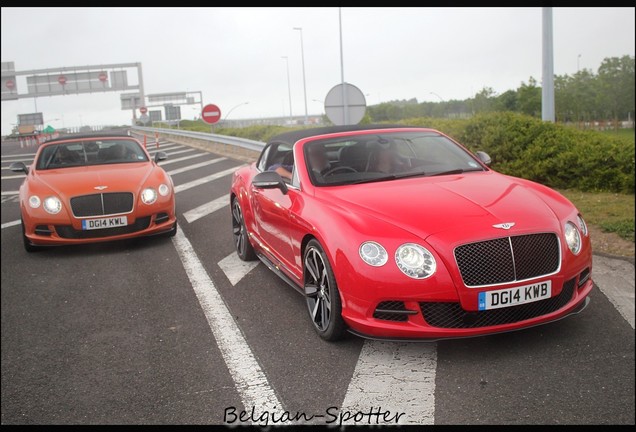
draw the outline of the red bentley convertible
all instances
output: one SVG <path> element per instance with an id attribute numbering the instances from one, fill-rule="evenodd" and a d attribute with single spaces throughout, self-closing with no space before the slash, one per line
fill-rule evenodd
<path id="1" fill-rule="evenodd" d="M 269 140 L 257 162 L 235 171 L 230 191 L 232 226 L 236 251 L 242 260 L 259 259 L 305 297 L 311 322 L 321 338 L 331 341 L 341 338 L 346 330 L 364 337 L 400 340 L 437 339 L 483 335 L 525 328 L 558 320 L 586 308 L 593 285 L 591 244 L 586 224 L 575 206 L 555 190 L 530 181 L 501 174 L 489 168 L 490 157 L 481 151 L 474 154 L 452 139 L 436 130 L 405 126 L 369 125 L 322 128 L 287 132 Z"/>
<path id="2" fill-rule="evenodd" d="M 10 167 L 12 171 L 26 173 L 26 177 L 19 190 L 19 194 L 24 248 L 30 253 L 44 246 L 49 246 L 114 240 L 159 234 L 174 235 L 177 229 L 174 188 L 171 178 L 157 163 L 167 157 L 165 153 L 157 152 L 153 158 L 137 140 L 127 135 L 119 136 L 107 135 L 68 136 L 49 141 L 39 147 L 32 164 L 27 167 L 23 162 L 15 162 Z"/>

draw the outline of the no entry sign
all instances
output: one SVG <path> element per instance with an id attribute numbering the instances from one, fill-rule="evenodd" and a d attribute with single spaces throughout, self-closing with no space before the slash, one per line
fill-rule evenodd
<path id="1" fill-rule="evenodd" d="M 219 107 L 213 104 L 208 104 L 203 108 L 202 113 L 202 120 L 209 124 L 213 124 L 219 121 L 221 117 L 221 111 Z"/>

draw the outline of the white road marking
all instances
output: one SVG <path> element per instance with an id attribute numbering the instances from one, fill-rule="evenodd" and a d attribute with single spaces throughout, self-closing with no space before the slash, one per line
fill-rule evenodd
<path id="1" fill-rule="evenodd" d="M 229 205 L 229 196 L 223 196 L 207 203 L 183 213 L 183 215 L 189 224 L 197 220 L 222 208 Z"/>
<path id="2" fill-rule="evenodd" d="M 253 407 L 262 412 L 266 410 L 279 416 L 283 414 L 283 407 L 274 390 L 270 385 L 261 367 L 251 350 L 243 334 L 231 314 L 228 308 L 182 230 L 178 230 L 172 240 L 211 329 L 214 337 L 231 375 L 246 411 L 250 412 Z"/>
<path id="3" fill-rule="evenodd" d="M 390 411 L 391 424 L 434 424 L 436 363 L 437 359 L 436 343 L 405 343 L 365 340 L 355 369 L 341 408 L 340 413 L 368 412 L 380 408 L 382 412 Z M 343 423 L 354 424 L 353 419 Z"/>
<path id="4" fill-rule="evenodd" d="M 160 147 L 156 149 L 156 145 L 153 141 L 152 146 L 148 144 L 147 149 L 149 153 L 153 153 L 158 151 L 173 150 L 179 148 L 184 148 L 185 146 L 174 143 L 166 144 L 162 146 L 160 141 Z"/>
<path id="5" fill-rule="evenodd" d="M 195 149 L 193 148 L 187 148 L 187 149 L 175 151 L 171 151 L 165 152 L 167 156 L 178 154 L 195 151 Z"/>
<path id="6" fill-rule="evenodd" d="M 26 174 L 22 174 L 18 175 L 4 176 L 0 177 L 1 180 L 9 179 L 24 178 L 26 177 Z"/>
<path id="7" fill-rule="evenodd" d="M 20 162 L 20 161 L 24 162 L 31 161 L 34 159 L 32 158 L 27 159 L 25 158 L 21 158 L 17 159 L 2 159 L 1 162 L 4 163 Z"/>
<path id="8" fill-rule="evenodd" d="M 19 193 L 19 191 L 2 191 L 1 194 L 2 196 L 9 195 L 18 195 Z"/>
<path id="9" fill-rule="evenodd" d="M 596 284 L 600 289 L 634 330 L 635 318 L 635 270 L 634 265 L 626 261 L 608 258 L 597 255 L 593 255 L 593 263 L 592 278 Z"/>
<path id="10" fill-rule="evenodd" d="M 218 158 L 191 165 L 170 171 L 167 173 L 170 175 L 178 174 L 184 172 L 195 169 L 212 164 L 226 160 L 227 158 L 223 157 L 219 157 L 221 158 Z"/>
<path id="11" fill-rule="evenodd" d="M 27 156 L 35 156 L 36 153 L 23 153 L 21 154 L 3 155 L 2 158 L 12 157 Z"/>
<path id="12" fill-rule="evenodd" d="M 219 267 L 221 268 L 232 285 L 234 286 L 255 267 L 261 262 L 257 260 L 253 261 L 242 261 L 235 252 L 226 257 L 218 263 Z"/>
<path id="13" fill-rule="evenodd" d="M 169 164 L 179 162 L 190 159 L 198 157 L 200 157 L 210 154 L 208 153 L 198 153 L 196 154 L 182 157 L 175 159 L 168 159 L 164 161 L 159 161 L 159 165 L 163 166 Z"/>
<path id="14" fill-rule="evenodd" d="M 3 223 L 2 223 L 0 227 L 1 229 L 5 229 L 5 228 L 17 225 L 20 225 L 21 221 L 20 220 L 17 220 L 9 222 Z"/>
<path id="15" fill-rule="evenodd" d="M 180 192 L 206 183 L 231 174 L 238 169 L 245 165 L 241 165 L 241 166 L 230 168 L 226 170 L 204 177 L 179 185 L 175 187 L 175 192 Z"/>

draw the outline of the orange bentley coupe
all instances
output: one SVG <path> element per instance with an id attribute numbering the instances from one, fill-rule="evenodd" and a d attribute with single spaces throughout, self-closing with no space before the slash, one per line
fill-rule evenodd
<path id="1" fill-rule="evenodd" d="M 32 163 L 28 166 L 21 162 L 15 162 L 9 167 L 13 172 L 25 172 L 26 177 L 19 190 L 23 242 L 26 251 L 32 252 L 46 246 L 100 242 L 161 234 L 168 236 L 176 235 L 177 228 L 173 180 L 157 162 L 167 158 L 165 152 L 157 151 L 153 158 L 139 141 L 128 135 L 93 135 L 69 136 L 46 142 L 39 147 Z"/>

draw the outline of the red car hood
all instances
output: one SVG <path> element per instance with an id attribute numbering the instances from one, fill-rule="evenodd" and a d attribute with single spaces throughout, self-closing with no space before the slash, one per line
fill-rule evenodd
<path id="1" fill-rule="evenodd" d="M 316 196 L 348 209 L 369 215 L 399 227 L 423 239 L 435 234 L 451 239 L 488 238 L 505 235 L 507 230 L 494 228 L 494 224 L 515 223 L 514 229 L 509 232 L 559 231 L 559 222 L 556 215 L 534 190 L 510 177 L 493 172 L 477 172 L 435 177 L 422 177 L 338 187 L 317 189 Z"/>
<path id="2" fill-rule="evenodd" d="M 42 171 L 37 171 L 37 179 L 60 195 L 68 197 L 103 192 L 128 191 L 137 193 L 154 168 L 152 164 L 144 162 L 142 163 L 128 163 L 93 166 L 75 167 Z M 98 186 L 108 186 L 101 190 L 94 189 Z"/>

